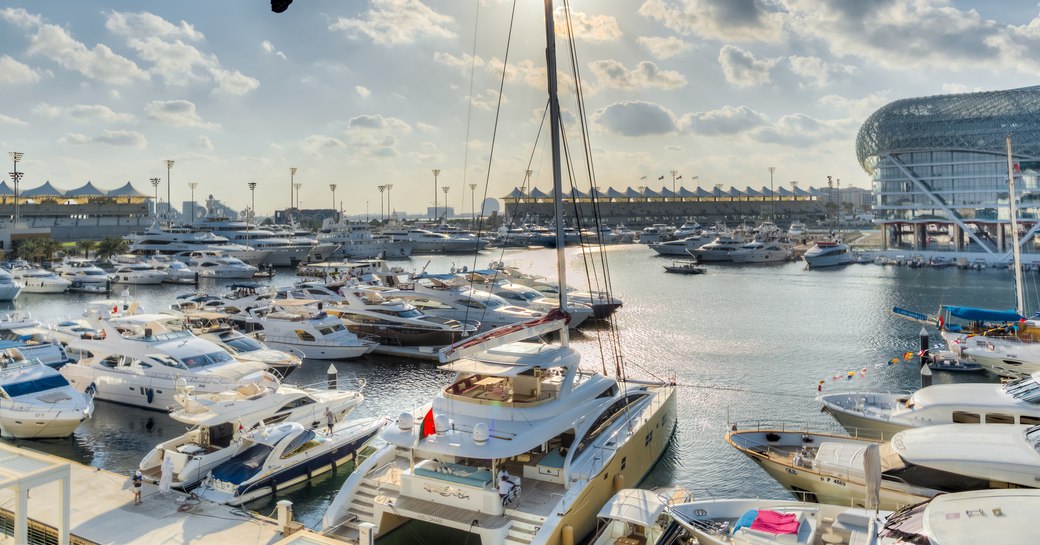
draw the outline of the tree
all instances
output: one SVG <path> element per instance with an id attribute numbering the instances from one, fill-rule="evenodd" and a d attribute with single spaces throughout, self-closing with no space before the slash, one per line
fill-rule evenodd
<path id="1" fill-rule="evenodd" d="M 91 240 L 80 240 L 76 242 L 77 248 L 83 251 L 84 259 L 88 257 L 90 252 L 97 246 L 97 241 Z"/>
<path id="2" fill-rule="evenodd" d="M 829 217 L 833 217 L 837 215 L 838 205 L 833 202 L 827 202 L 825 205 L 826 210 Z"/>
<path id="3" fill-rule="evenodd" d="M 107 237 L 98 244 L 96 254 L 98 258 L 105 259 L 127 252 L 129 247 L 128 243 L 125 239 L 118 237 Z"/>
<path id="4" fill-rule="evenodd" d="M 845 214 L 847 215 L 851 215 L 854 209 L 854 205 L 850 202 L 843 202 L 842 204 L 842 208 Z"/>

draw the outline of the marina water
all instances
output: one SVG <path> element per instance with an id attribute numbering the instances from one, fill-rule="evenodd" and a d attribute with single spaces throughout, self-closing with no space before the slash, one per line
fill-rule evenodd
<path id="1" fill-rule="evenodd" d="M 841 433 L 841 429 L 827 414 L 821 414 L 815 399 L 819 380 L 826 380 L 823 389 L 908 390 L 920 384 L 917 358 L 888 366 L 887 361 L 918 348 L 921 325 L 891 316 L 894 305 L 932 315 L 940 304 L 1010 308 L 1015 305 L 1011 271 L 991 269 L 981 271 L 852 265 L 833 270 L 807 271 L 801 261 L 775 265 L 713 265 L 705 275 L 690 276 L 665 274 L 662 265 L 670 263 L 640 244 L 607 247 L 613 292 L 625 302 L 616 317 L 629 377 L 674 377 L 680 385 L 678 431 L 669 448 L 643 486 L 682 485 L 699 497 L 790 497 L 775 481 L 722 440 L 732 421 L 744 426 L 761 420 Z M 20 442 L 26 446 L 129 476 L 153 445 L 185 432 L 185 426 L 158 412 L 98 402 L 95 413 L 70 439 Z M 353 416 L 396 415 L 426 403 L 451 377 L 431 363 L 371 355 L 353 362 L 335 362 L 342 388 L 356 388 L 358 378 L 367 380 L 365 403 L 353 412 Z M 490 250 L 477 256 L 437 256 L 390 263 L 408 269 L 446 272 L 451 266 L 485 268 L 492 259 L 555 278 L 555 257 L 552 250 Z M 342 469 L 246 507 L 268 515 L 278 499 L 292 499 L 296 518 L 310 528 L 320 528 L 322 515 L 348 473 Z M 51 295 L 23 294 L 7 308 L 26 310 L 46 322 L 75 316 L 97 295 L 79 294 Z M 189 286 L 165 285 L 131 288 L 132 296 L 149 312 L 165 310 L 175 297 L 193 289 Z M 600 370 L 597 326 L 583 328 L 571 341 L 582 351 L 584 368 Z M 299 384 L 324 383 L 329 362 L 308 360 L 289 380 Z M 579 248 L 568 248 L 569 282 L 577 287 L 587 283 Z M 935 382 L 997 380 L 989 375 L 956 375 L 936 372 Z M 1027 306 L 1036 307 L 1037 277 L 1027 272 Z M 299 280 L 286 269 L 268 283 L 279 287 Z M 226 288 L 223 282 L 204 282 L 198 290 L 221 294 Z M 391 535 L 388 542 L 409 541 L 407 535 Z M 940 341 L 931 325 L 933 347 Z"/>

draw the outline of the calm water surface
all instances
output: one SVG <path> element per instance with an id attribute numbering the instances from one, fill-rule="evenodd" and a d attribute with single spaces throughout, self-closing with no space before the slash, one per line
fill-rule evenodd
<path id="1" fill-rule="evenodd" d="M 818 380 L 828 379 L 824 390 L 850 389 L 900 390 L 914 387 L 919 381 L 917 365 L 903 364 L 875 369 L 875 365 L 918 347 L 919 325 L 890 316 L 893 305 L 933 314 L 941 303 L 1009 308 L 1015 306 L 1012 280 L 1008 270 L 971 271 L 893 268 L 857 264 L 831 271 L 806 271 L 801 263 L 750 266 L 710 265 L 708 274 L 692 276 L 670 275 L 661 269 L 668 261 L 641 245 L 613 246 L 606 251 L 615 294 L 625 302 L 617 321 L 628 374 L 633 377 L 675 377 L 679 383 L 679 427 L 672 444 L 643 486 L 679 483 L 699 497 L 789 497 L 772 479 L 722 440 L 730 421 L 782 420 L 824 430 L 841 431 L 814 401 Z M 24 445 L 115 472 L 129 474 L 153 445 L 183 433 L 186 427 L 161 413 L 98 402 L 95 415 L 68 440 L 24 441 Z M 354 412 L 355 416 L 396 415 L 429 399 L 450 377 L 432 364 L 375 356 L 356 361 L 335 363 L 341 381 L 367 380 L 366 402 Z M 451 265 L 484 268 L 490 260 L 501 259 L 531 272 L 555 276 L 555 255 L 549 250 L 486 251 L 475 260 L 464 256 L 418 258 L 395 265 L 444 273 Z M 293 501 L 296 517 L 309 527 L 319 527 L 322 515 L 347 475 L 345 469 L 278 496 Z M 85 303 L 98 297 L 83 294 L 53 295 L 24 294 L 9 308 L 26 309 L 45 321 L 79 313 Z M 583 368 L 601 369 L 601 348 L 608 332 L 600 326 L 571 337 L 583 353 Z M 133 293 L 147 311 L 162 310 L 189 286 L 138 287 Z M 308 361 L 290 379 L 303 384 L 324 381 L 329 362 Z M 586 266 L 578 249 L 567 249 L 571 285 L 586 284 Z M 960 380 L 996 380 L 992 376 L 936 374 L 936 382 Z M 829 377 L 867 367 L 867 377 L 833 382 Z M 272 497 L 248 506 L 267 515 L 275 507 Z M 1037 277 L 1028 276 L 1025 285 L 1035 308 Z M 297 279 L 285 270 L 270 283 L 283 286 Z M 222 284 L 202 284 L 201 290 L 220 293 Z M 597 253 L 588 264 L 603 269 Z"/>

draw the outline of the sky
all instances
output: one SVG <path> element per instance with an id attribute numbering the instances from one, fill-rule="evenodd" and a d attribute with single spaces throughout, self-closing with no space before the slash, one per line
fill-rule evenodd
<path id="1" fill-rule="evenodd" d="M 380 213 L 379 184 L 394 184 L 389 196 L 395 211 L 420 212 L 434 204 L 434 182 L 450 188 L 446 199 L 459 213 L 470 210 L 471 197 L 500 197 L 523 183 L 526 169 L 533 170 L 532 185 L 547 190 L 551 185 L 551 165 L 541 120 L 546 101 L 543 3 L 531 0 L 300 0 L 278 15 L 262 0 L 188 0 L 165 2 L 52 0 L 47 2 L 5 1 L 0 11 L 0 139 L 4 151 L 22 151 L 23 189 L 48 181 L 65 190 L 91 181 L 104 190 L 129 182 L 151 194 L 149 178 L 160 177 L 165 200 L 167 159 L 174 159 L 169 188 L 175 205 L 189 198 L 188 182 L 198 182 L 197 201 L 210 194 L 241 210 L 250 203 L 247 182 L 256 182 L 257 213 L 266 214 L 290 204 L 290 167 L 297 167 L 301 208 L 332 208 L 331 184 L 337 184 L 336 199 L 347 213 Z M 670 186 L 673 169 L 685 187 L 769 186 L 772 165 L 775 185 L 823 186 L 830 175 L 846 186 L 869 187 L 870 180 L 855 158 L 855 137 L 864 120 L 881 106 L 900 98 L 1035 86 L 1040 68 L 1040 11 L 1036 3 L 929 0 L 570 0 L 569 11 L 597 187 Z M 558 46 L 563 117 L 573 163 L 582 165 L 574 72 L 565 28 L 559 29 Z M 564 20 L 564 5 L 557 3 L 557 22 Z"/>

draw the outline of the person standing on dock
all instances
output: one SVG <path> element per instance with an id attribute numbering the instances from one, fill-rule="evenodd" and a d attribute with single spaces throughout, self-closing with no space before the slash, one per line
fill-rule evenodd
<path id="1" fill-rule="evenodd" d="M 174 470 L 174 465 L 172 457 L 165 455 L 165 451 L 162 451 L 161 475 L 159 483 L 159 493 L 163 495 L 169 494 L 171 492 L 171 488 Z"/>
<path id="2" fill-rule="evenodd" d="M 330 436 L 332 434 L 333 428 L 335 421 L 334 415 L 328 407 L 325 411 L 325 416 L 327 424 L 327 432 Z"/>
<path id="3" fill-rule="evenodd" d="M 134 495 L 134 504 L 137 505 L 142 503 L 141 494 L 141 490 L 143 483 L 143 476 L 142 472 L 138 468 L 135 472 L 132 478 L 132 487 Z"/>

